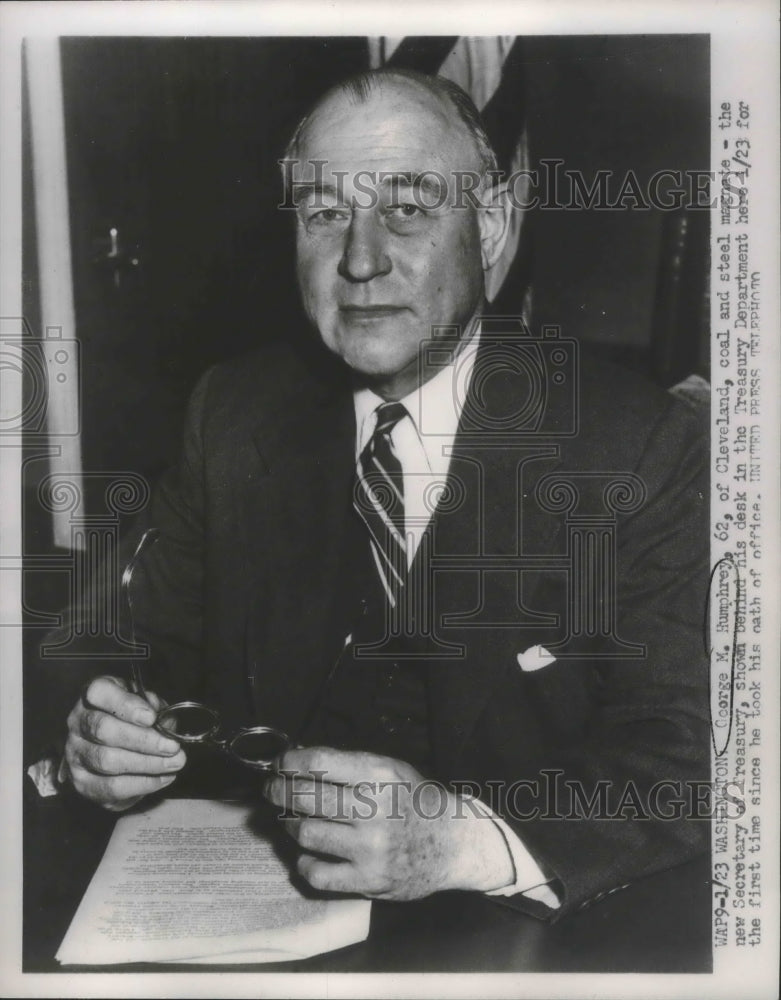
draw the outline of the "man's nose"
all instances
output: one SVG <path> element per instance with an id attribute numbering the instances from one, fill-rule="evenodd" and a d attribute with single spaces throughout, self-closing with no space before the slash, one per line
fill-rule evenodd
<path id="1" fill-rule="evenodd" d="M 366 282 L 390 272 L 392 265 L 386 246 L 387 235 L 380 219 L 375 212 L 368 209 L 357 209 L 353 211 L 349 228 L 347 232 L 343 254 L 340 260 L 338 270 L 340 275 L 349 281 L 356 282 Z"/>

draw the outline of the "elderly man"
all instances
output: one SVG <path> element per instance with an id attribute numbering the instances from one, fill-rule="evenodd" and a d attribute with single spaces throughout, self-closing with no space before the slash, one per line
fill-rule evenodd
<path id="1" fill-rule="evenodd" d="M 315 888 L 402 900 L 454 888 L 490 893 L 541 916 L 559 916 L 631 880 L 685 860 L 704 847 L 705 825 L 686 818 L 686 783 L 708 780 L 707 682 L 697 630 L 704 596 L 707 553 L 705 457 L 695 417 L 678 401 L 632 376 L 570 363 L 561 347 L 485 321 L 484 276 L 502 254 L 509 205 L 476 111 L 458 87 L 404 71 L 363 74 L 328 93 L 298 127 L 284 166 L 295 210 L 298 278 L 305 308 L 320 338 L 314 346 L 291 330 L 288 344 L 207 372 L 192 397 L 180 465 L 158 485 L 149 515 L 160 534 L 134 579 L 137 618 L 166 667 L 153 685 L 165 699 L 200 697 L 217 708 L 227 728 L 264 723 L 286 731 L 292 743 L 264 788 L 299 844 L 299 871 Z M 174 782 L 186 761 L 180 742 L 154 728 L 158 696 L 132 694 L 117 677 L 95 678 L 69 716 L 63 773 L 82 796 L 119 811 Z M 582 525 L 603 515 L 610 476 L 635 496 L 615 505 L 587 595 L 572 587 L 572 543 L 551 476 L 557 470 L 577 481 Z M 595 627 L 573 628 L 581 600 L 597 611 Z"/>

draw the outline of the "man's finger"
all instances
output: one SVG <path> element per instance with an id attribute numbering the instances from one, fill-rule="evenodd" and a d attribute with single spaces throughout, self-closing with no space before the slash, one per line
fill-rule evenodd
<path id="1" fill-rule="evenodd" d="M 173 756 L 161 756 L 135 752 L 110 746 L 102 746 L 89 742 L 77 736 L 73 736 L 70 758 L 77 760 L 87 770 L 97 775 L 111 776 L 128 775 L 169 775 L 180 771 L 186 762 L 186 756 L 181 749 Z"/>
<path id="2" fill-rule="evenodd" d="M 366 818 L 372 814 L 373 800 L 370 787 L 339 785 L 286 773 L 274 776 L 266 783 L 265 796 L 274 804 L 287 811 L 302 816 L 316 817 L 336 822 L 348 823 L 357 817 Z M 361 799 L 357 799 L 357 792 L 361 792 Z"/>
<path id="3" fill-rule="evenodd" d="M 124 721 L 143 726 L 152 726 L 156 718 L 157 711 L 150 703 L 140 696 L 128 691 L 120 679 L 110 676 L 103 676 L 94 679 L 85 689 L 82 700 L 88 708 L 98 709 L 108 713 Z"/>
<path id="4" fill-rule="evenodd" d="M 326 854 L 349 861 L 354 861 L 358 855 L 359 847 L 358 837 L 354 828 L 347 824 L 308 817 L 301 819 L 288 819 L 283 821 L 288 832 L 305 851 Z"/>
<path id="5" fill-rule="evenodd" d="M 364 891 L 360 884 L 359 874 L 353 865 L 348 862 L 328 862 L 305 853 L 299 859 L 297 865 L 298 872 L 313 888 L 324 891 L 351 893 L 360 893 Z"/>
<path id="6" fill-rule="evenodd" d="M 158 696 L 155 692 L 147 690 L 146 693 L 146 697 L 148 702 L 152 707 L 156 714 L 160 712 L 166 706 L 166 702 Z"/>
<path id="7" fill-rule="evenodd" d="M 156 792 L 172 783 L 177 775 L 144 776 L 124 775 L 111 777 L 97 776 L 79 767 L 70 765 L 69 769 L 72 784 L 79 793 L 111 810 L 116 811 L 127 809 L 145 796 Z"/>
<path id="8" fill-rule="evenodd" d="M 392 758 L 362 751 L 343 751 L 328 747 L 316 747 L 292 748 L 284 753 L 278 763 L 278 770 L 303 774 L 313 774 L 325 781 L 353 785 L 363 781 L 390 781 L 397 780 L 411 770 L 410 766 Z"/>
<path id="9" fill-rule="evenodd" d="M 104 711 L 84 710 L 79 715 L 77 721 L 77 733 L 89 742 L 144 754 L 171 757 L 180 752 L 180 745 L 175 741 L 166 737 L 149 727 L 136 725 L 123 721 Z"/>

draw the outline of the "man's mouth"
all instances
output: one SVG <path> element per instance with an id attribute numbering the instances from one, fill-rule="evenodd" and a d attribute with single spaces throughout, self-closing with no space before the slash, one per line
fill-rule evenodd
<path id="1" fill-rule="evenodd" d="M 376 320 L 395 316 L 402 312 L 406 311 L 406 307 L 387 304 L 379 304 L 367 306 L 347 305 L 340 306 L 340 313 L 347 319 L 351 321 L 363 321 Z"/>

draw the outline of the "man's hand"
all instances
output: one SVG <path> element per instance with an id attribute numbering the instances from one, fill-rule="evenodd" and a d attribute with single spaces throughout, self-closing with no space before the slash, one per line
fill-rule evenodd
<path id="1" fill-rule="evenodd" d="M 80 794 L 112 811 L 122 811 L 129 808 L 145 796 L 170 784 L 187 759 L 178 743 L 161 735 L 153 727 L 160 701 L 152 692 L 148 692 L 149 701 L 128 691 L 123 681 L 115 677 L 103 676 L 92 681 L 68 717 L 68 736 L 65 746 L 64 761 L 71 783 Z"/>
<path id="2" fill-rule="evenodd" d="M 502 833 L 494 823 L 444 787 L 422 777 L 411 765 L 391 758 L 360 752 L 348 752 L 327 748 L 308 748 L 288 750 L 279 761 L 279 772 L 265 785 L 268 799 L 296 817 L 284 819 L 285 825 L 302 849 L 297 871 L 316 889 L 406 901 L 446 889 L 466 889 L 485 891 L 509 885 L 515 876 L 511 857 Z"/>

